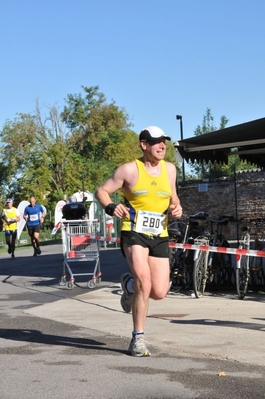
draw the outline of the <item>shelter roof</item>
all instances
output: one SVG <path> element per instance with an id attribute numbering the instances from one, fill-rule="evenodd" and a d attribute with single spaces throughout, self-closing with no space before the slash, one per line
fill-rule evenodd
<path id="1" fill-rule="evenodd" d="M 241 160 L 245 160 L 249 163 L 265 168 L 265 118 L 255 120 L 201 135 L 178 141 L 174 145 L 184 159 L 191 162 L 200 161 L 212 162 L 216 161 L 219 163 L 228 163 L 228 155 L 238 154 Z"/>

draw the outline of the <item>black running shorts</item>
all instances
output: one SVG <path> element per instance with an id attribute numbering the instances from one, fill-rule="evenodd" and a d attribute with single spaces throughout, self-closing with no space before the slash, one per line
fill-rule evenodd
<path id="1" fill-rule="evenodd" d="M 32 236 L 34 233 L 35 232 L 39 233 L 40 231 L 40 225 L 36 225 L 34 226 L 27 226 L 29 236 Z"/>
<path id="2" fill-rule="evenodd" d="M 123 256 L 125 257 L 123 246 L 124 242 L 128 246 L 135 245 L 139 245 L 149 249 L 149 256 L 160 258 L 169 258 L 169 248 L 168 244 L 169 240 L 169 237 L 154 237 L 146 235 L 141 233 L 137 233 L 132 231 L 121 231 L 121 239 L 120 243 Z"/>

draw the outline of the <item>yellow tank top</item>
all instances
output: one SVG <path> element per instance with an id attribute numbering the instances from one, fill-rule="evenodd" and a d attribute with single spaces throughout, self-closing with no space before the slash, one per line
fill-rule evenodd
<path id="1" fill-rule="evenodd" d="M 10 209 L 4 209 L 5 217 L 5 218 L 3 222 L 3 227 L 5 230 L 9 230 L 13 231 L 17 229 L 17 222 L 8 223 L 8 219 L 13 219 L 17 217 L 17 209 L 13 207 Z"/>
<path id="2" fill-rule="evenodd" d="M 168 237 L 167 226 L 167 212 L 170 202 L 172 192 L 169 180 L 165 161 L 160 161 L 161 169 L 161 174 L 158 176 L 152 176 L 147 172 L 143 163 L 141 160 L 136 159 L 136 163 L 138 170 L 138 179 L 136 184 L 130 192 L 124 193 L 125 199 L 125 206 L 129 208 L 130 217 L 122 219 L 121 228 L 122 231 L 135 231 L 152 236 Z"/>

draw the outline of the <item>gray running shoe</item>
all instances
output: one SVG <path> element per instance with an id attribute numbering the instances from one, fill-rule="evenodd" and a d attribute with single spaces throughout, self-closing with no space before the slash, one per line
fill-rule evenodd
<path id="1" fill-rule="evenodd" d="M 41 250 L 40 247 L 37 247 L 36 249 L 37 255 L 40 255 L 41 254 Z"/>
<path id="2" fill-rule="evenodd" d="M 133 294 L 129 293 L 127 290 L 126 285 L 127 287 L 127 282 L 132 278 L 133 278 L 131 274 L 130 273 L 126 273 L 122 275 L 121 276 L 120 280 L 123 293 L 120 300 L 120 301 L 122 309 L 127 313 L 131 312 L 132 306 L 132 302 Z"/>
<path id="3" fill-rule="evenodd" d="M 128 350 L 131 356 L 138 357 L 146 357 L 151 356 L 151 354 L 147 348 L 145 343 L 144 334 L 140 334 L 133 337 L 130 343 L 129 349 Z"/>

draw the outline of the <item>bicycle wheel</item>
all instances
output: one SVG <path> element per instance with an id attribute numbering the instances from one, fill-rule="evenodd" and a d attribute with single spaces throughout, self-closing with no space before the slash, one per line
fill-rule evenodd
<path id="1" fill-rule="evenodd" d="M 192 287 L 193 275 L 193 261 L 194 251 L 190 250 L 185 252 L 185 255 L 183 255 L 183 288 L 184 290 L 188 290 Z"/>
<path id="2" fill-rule="evenodd" d="M 222 279 L 221 259 L 221 254 L 217 253 L 212 253 L 212 258 L 211 265 L 209 268 L 209 287 L 210 287 L 215 290 L 215 289 L 220 288 Z"/>
<path id="3" fill-rule="evenodd" d="M 232 269 L 231 254 L 226 253 L 222 253 L 221 255 L 220 253 L 221 273 L 221 286 L 226 287 L 231 287 L 232 285 Z M 230 248 L 230 246 L 227 240 L 223 240 L 221 246 L 223 247 Z"/>
<path id="4" fill-rule="evenodd" d="M 174 260 L 175 261 L 171 260 L 170 265 L 170 290 L 174 291 L 175 292 L 179 292 L 183 287 L 183 251 L 181 250 L 177 250 L 174 254 Z"/>
<path id="5" fill-rule="evenodd" d="M 242 255 L 240 259 L 236 261 L 239 262 L 239 266 L 237 263 L 236 274 L 236 284 L 237 294 L 239 299 L 244 299 L 245 296 L 247 292 L 249 276 L 249 256 L 243 255 Z"/>
<path id="6" fill-rule="evenodd" d="M 200 298 L 203 294 L 205 290 L 207 277 L 206 275 L 205 262 L 206 252 L 204 251 L 199 251 L 198 256 L 194 263 L 193 274 L 193 286 L 194 292 L 197 298 Z"/>
<path id="7" fill-rule="evenodd" d="M 169 248 L 169 255 L 170 269 L 171 269 L 175 266 L 176 256 L 176 248 Z"/>
<path id="8" fill-rule="evenodd" d="M 260 257 L 255 257 L 250 268 L 250 283 L 249 283 L 252 289 L 257 292 L 258 291 L 261 289 L 264 283 L 264 274 L 263 269 L 262 258 Z"/>
<path id="9" fill-rule="evenodd" d="M 212 253 L 211 271 L 209 273 L 210 279 L 209 277 L 210 283 L 212 288 L 222 288 L 230 286 L 232 278 L 231 279 L 232 274 L 232 270 L 231 255 L 226 253 Z M 219 246 L 229 248 L 230 246 L 226 240 L 222 239 Z"/>

